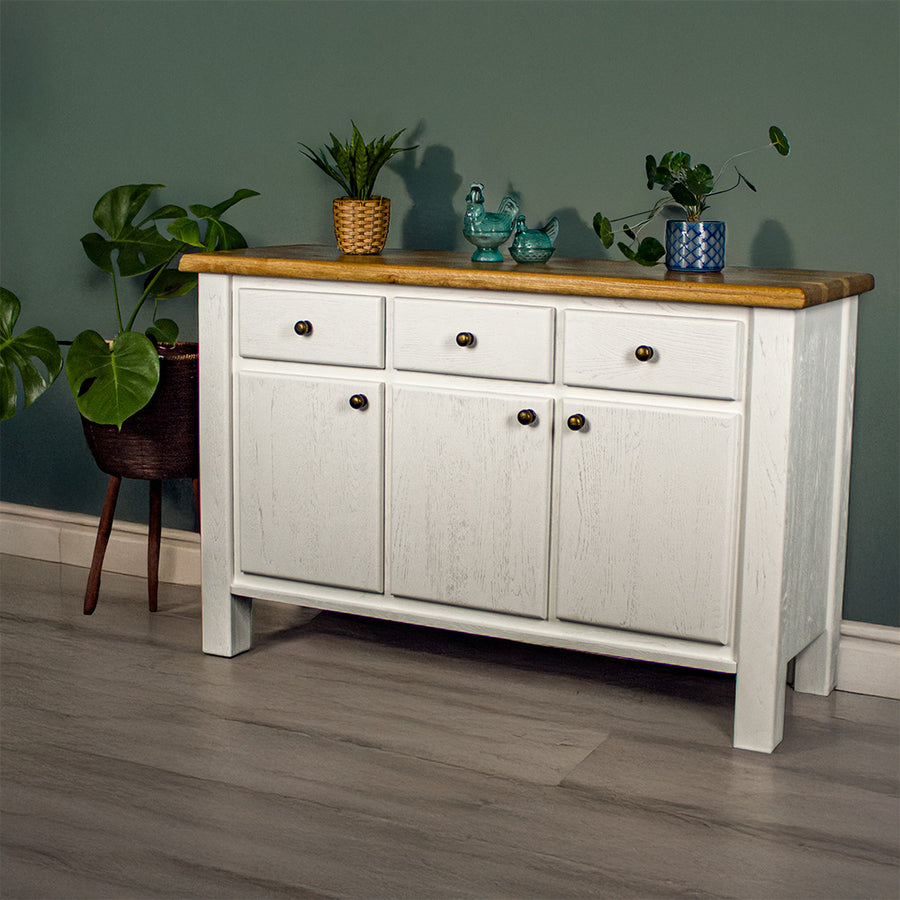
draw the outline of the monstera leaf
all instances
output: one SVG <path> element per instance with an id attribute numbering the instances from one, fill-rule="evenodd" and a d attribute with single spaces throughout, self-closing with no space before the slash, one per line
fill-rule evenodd
<path id="1" fill-rule="evenodd" d="M 164 185 L 139 184 L 120 186 L 105 193 L 96 204 L 93 214 L 94 223 L 105 232 L 106 236 L 95 232 L 84 235 L 81 240 L 86 254 L 93 263 L 109 274 L 115 274 L 114 260 L 122 277 L 129 277 L 145 273 L 168 263 L 181 249 L 179 242 L 163 236 L 152 223 L 162 219 L 175 219 L 187 214 L 182 207 L 167 205 L 149 215 L 138 223 L 133 222 L 153 192 Z"/>
<path id="2" fill-rule="evenodd" d="M 146 405 L 153 396 L 159 380 L 159 358 L 157 348 L 149 338 L 137 332 L 126 331 L 119 334 L 111 344 L 106 341 L 96 331 L 83 331 L 74 341 L 68 354 L 66 366 L 67 379 L 81 414 L 90 421 L 100 424 L 114 424 L 120 428 L 123 422 Z"/>
<path id="3" fill-rule="evenodd" d="M 23 408 L 27 408 L 50 387 L 62 368 L 62 357 L 55 337 L 47 328 L 35 326 L 14 337 L 13 330 L 20 314 L 21 304 L 17 297 L 9 290 L 0 287 L 0 420 L 10 419 L 16 413 L 18 400 L 17 369 L 21 379 L 24 398 Z M 46 370 L 45 374 L 31 360 L 38 360 Z"/>

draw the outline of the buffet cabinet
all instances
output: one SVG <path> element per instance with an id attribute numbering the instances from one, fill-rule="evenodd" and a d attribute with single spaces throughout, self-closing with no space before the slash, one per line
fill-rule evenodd
<path id="1" fill-rule="evenodd" d="M 796 689 L 825 695 L 834 687 L 843 572 L 857 298 L 869 277 L 782 272 L 780 280 L 746 269 L 713 281 L 635 279 L 631 268 L 578 261 L 551 267 L 483 266 L 453 254 L 398 254 L 356 259 L 302 246 L 186 257 L 200 274 L 203 650 L 230 657 L 251 647 L 253 597 L 617 656 L 736 673 L 735 747 L 769 752 L 780 742 L 789 662 Z"/>

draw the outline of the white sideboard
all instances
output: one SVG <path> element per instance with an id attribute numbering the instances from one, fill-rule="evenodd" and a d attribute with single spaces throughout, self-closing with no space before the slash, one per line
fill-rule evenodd
<path id="1" fill-rule="evenodd" d="M 674 276 L 621 263 L 561 259 L 543 267 L 472 263 L 465 254 L 398 252 L 376 257 L 345 257 L 322 247 L 288 247 L 186 256 L 181 267 L 200 272 L 203 650 L 230 657 L 251 647 L 253 597 L 617 656 L 736 673 L 734 746 L 768 753 L 781 741 L 788 665 L 793 660 L 794 689 L 825 695 L 834 687 L 842 590 L 858 294 L 873 287 L 867 274 L 727 269 L 721 276 Z"/>

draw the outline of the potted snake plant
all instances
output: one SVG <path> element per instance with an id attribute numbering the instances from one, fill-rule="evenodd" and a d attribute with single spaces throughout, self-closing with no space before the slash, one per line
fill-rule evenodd
<path id="1" fill-rule="evenodd" d="M 755 192 L 757 188 L 734 166 L 737 181 L 728 188 L 716 190 L 719 180 L 734 160 L 758 149 L 774 148 L 779 155 L 786 156 L 790 153 L 789 142 L 780 128 L 774 125 L 769 128 L 769 142 L 762 147 L 744 151 L 729 158 L 715 175 L 708 165 L 701 163 L 692 166 L 690 154 L 680 151 L 669 151 L 658 162 L 651 154 L 644 160 L 648 189 L 661 188 L 666 194 L 647 211 L 611 220 L 598 211 L 594 216 L 593 227 L 605 248 L 611 247 L 616 235 L 613 224 L 641 216 L 645 217 L 635 226 L 625 225 L 621 230 L 632 243 L 618 242 L 618 248 L 626 258 L 645 266 L 653 266 L 665 255 L 667 268 L 673 271 L 716 272 L 724 268 L 725 248 L 725 223 L 721 221 L 706 221 L 701 218 L 708 206 L 707 198 L 729 192 L 743 184 Z M 637 242 L 641 232 L 662 210 L 673 207 L 681 211 L 682 215 L 671 218 L 666 222 L 666 247 L 650 235 Z"/>
<path id="2" fill-rule="evenodd" d="M 387 238 L 390 221 L 390 199 L 373 194 L 377 177 L 384 166 L 394 155 L 416 149 L 416 147 L 397 148 L 393 146 L 405 129 L 399 131 L 388 139 L 384 136 L 368 142 L 364 140 L 355 123 L 351 121 L 352 137 L 343 143 L 331 133 L 332 146 L 326 148 L 331 160 L 322 149 L 317 151 L 300 142 L 301 152 L 340 186 L 344 195 L 333 200 L 333 216 L 335 233 L 339 248 L 344 254 L 377 254 L 382 251 Z"/>

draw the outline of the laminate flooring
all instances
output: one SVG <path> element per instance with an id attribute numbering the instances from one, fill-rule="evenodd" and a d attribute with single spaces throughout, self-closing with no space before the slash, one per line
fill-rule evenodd
<path id="1" fill-rule="evenodd" d="M 0 895 L 4 898 L 415 898 L 703 898 L 897 898 L 900 703 L 839 692 L 825 698 L 789 693 L 784 743 L 771 756 L 731 749 L 733 677 L 612 659 L 366 619 L 256 602 L 254 650 L 230 661 L 201 654 L 199 590 L 161 584 L 158 613 L 148 613 L 143 580 L 106 573 L 95 615 L 80 614 L 87 570 L 3 556 L 0 592 L 2 718 Z"/>

